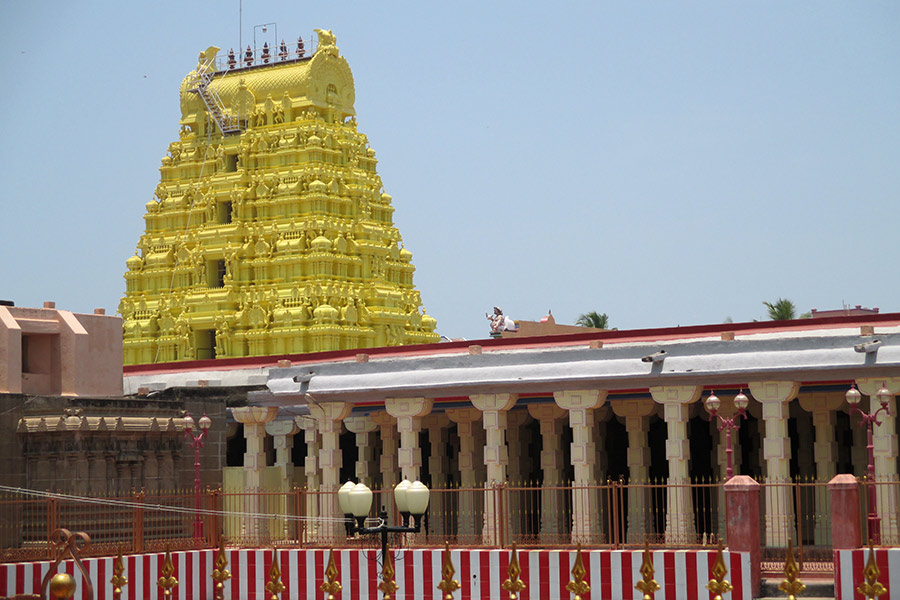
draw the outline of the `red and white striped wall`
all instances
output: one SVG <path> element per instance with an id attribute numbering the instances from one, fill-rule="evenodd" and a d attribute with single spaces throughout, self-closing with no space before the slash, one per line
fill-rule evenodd
<path id="1" fill-rule="evenodd" d="M 655 578 L 661 587 L 655 596 L 656 600 L 691 600 L 713 598 L 706 588 L 715 559 L 715 551 L 653 551 Z M 584 551 L 586 580 L 592 588 L 586 599 L 605 600 L 643 597 L 633 586 L 641 579 L 642 551 L 599 551 Z M 463 585 L 453 596 L 460 600 L 505 600 L 509 597 L 499 586 L 506 579 L 510 553 L 504 550 L 451 550 L 456 579 Z M 521 578 L 528 586 L 520 597 L 526 600 L 571 600 L 572 594 L 565 589 L 575 560 L 575 551 L 519 551 Z M 441 600 L 441 593 L 436 586 L 441 581 L 442 550 L 399 550 L 393 552 L 398 588 L 395 600 Z M 326 597 L 320 590 L 328 558 L 328 550 L 277 550 L 285 590 L 282 599 L 320 599 Z M 232 578 L 225 583 L 225 598 L 232 600 L 266 599 L 265 588 L 274 553 L 270 550 L 235 550 L 227 551 Z M 341 599 L 377 600 L 382 596 L 377 587 L 380 570 L 374 550 L 335 550 L 335 557 L 343 587 Z M 174 574 L 180 584 L 172 592 L 172 600 L 209 600 L 213 598 L 211 574 L 216 550 L 173 552 Z M 157 585 L 164 554 L 145 554 L 125 558 L 127 584 L 122 593 L 123 600 L 163 600 L 162 591 Z M 42 578 L 49 568 L 49 562 L 0 565 L 0 596 L 38 592 Z M 749 554 L 724 552 L 724 556 L 734 592 L 724 595 L 725 600 L 751 600 Z M 112 600 L 112 557 L 83 560 L 94 586 L 96 600 Z M 61 570 L 74 576 L 78 584 L 75 600 L 88 600 L 80 574 L 72 561 L 65 561 Z"/>
<path id="2" fill-rule="evenodd" d="M 865 600 L 864 596 L 856 590 L 864 581 L 864 569 L 869 556 L 869 548 L 850 550 L 838 550 L 834 552 L 835 578 L 835 588 L 836 600 Z M 876 563 L 880 571 L 878 580 L 888 591 L 887 595 L 881 596 L 881 600 L 900 600 L 900 548 L 879 548 L 874 550 Z"/>

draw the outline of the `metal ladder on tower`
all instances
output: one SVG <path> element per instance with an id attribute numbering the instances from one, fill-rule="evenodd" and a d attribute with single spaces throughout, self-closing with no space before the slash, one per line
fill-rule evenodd
<path id="1" fill-rule="evenodd" d="M 209 87 L 214 71 L 215 56 L 214 56 L 201 63 L 188 84 L 188 91 L 196 93 L 201 97 L 210 115 L 224 135 L 241 132 L 240 123 L 238 117 L 229 115 L 221 99 L 215 89 Z"/>

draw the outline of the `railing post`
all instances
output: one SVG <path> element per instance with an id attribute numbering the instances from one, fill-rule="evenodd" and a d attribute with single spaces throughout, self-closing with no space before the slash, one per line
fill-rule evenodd
<path id="1" fill-rule="evenodd" d="M 838 474 L 828 482 L 828 486 L 831 502 L 832 545 L 834 550 L 856 549 L 861 547 L 860 506 L 860 496 L 859 483 L 856 477 L 850 474 Z"/>
<path id="2" fill-rule="evenodd" d="M 54 498 L 49 498 L 47 507 L 48 519 L 48 529 L 46 537 L 47 541 L 47 559 L 52 560 L 54 556 L 54 547 L 51 541 L 52 533 L 58 529 L 59 529 L 60 515 L 60 504 L 58 499 Z"/>
<path id="3" fill-rule="evenodd" d="M 140 506 L 144 501 L 144 492 L 143 489 L 135 495 L 135 504 L 133 516 L 134 527 L 133 528 L 133 552 L 140 553 L 144 551 L 144 509 Z"/>
<path id="4" fill-rule="evenodd" d="M 760 485 L 750 477 L 738 475 L 731 478 L 724 486 L 726 509 L 726 532 L 729 551 L 746 552 L 750 553 L 751 592 L 753 597 L 758 597 L 761 581 L 761 546 L 759 500 L 760 492 Z"/>

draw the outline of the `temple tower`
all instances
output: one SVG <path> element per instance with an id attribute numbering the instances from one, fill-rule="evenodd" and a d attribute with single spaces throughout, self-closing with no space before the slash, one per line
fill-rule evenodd
<path id="1" fill-rule="evenodd" d="M 181 133 L 162 160 L 160 182 L 146 208 L 146 226 L 135 255 L 127 260 L 126 293 L 118 308 L 124 319 L 124 363 L 135 364 L 229 357 L 289 354 L 379 346 L 437 342 L 436 321 L 425 313 L 413 281 L 414 265 L 392 220 L 393 207 L 377 173 L 375 153 L 355 122 L 353 76 L 330 31 L 317 30 L 319 44 L 310 58 L 301 46 L 289 50 L 284 46 L 262 54 L 220 57 L 215 46 L 200 54 L 199 66 L 181 82 Z"/>

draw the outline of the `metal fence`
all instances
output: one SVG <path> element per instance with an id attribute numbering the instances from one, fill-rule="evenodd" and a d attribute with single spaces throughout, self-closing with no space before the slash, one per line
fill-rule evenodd
<path id="1" fill-rule="evenodd" d="M 687 548 L 713 546 L 721 539 L 726 542 L 724 489 L 720 481 L 668 482 L 631 482 L 620 480 L 590 486 L 523 484 L 506 484 L 475 488 L 452 487 L 432 489 L 430 506 L 420 534 L 396 534 L 391 543 L 409 547 L 439 547 L 446 541 L 457 547 L 504 547 L 515 541 L 519 547 L 570 547 L 579 542 L 589 547 L 617 549 L 639 547 L 648 541 L 654 546 Z M 93 498 L 53 495 L 42 497 L 9 493 L 0 497 L 0 562 L 49 558 L 48 534 L 58 527 L 88 532 L 93 542 L 88 555 L 216 547 L 224 537 L 229 545 L 248 547 L 370 547 L 378 542 L 372 538 L 347 538 L 335 493 L 295 488 L 287 491 L 225 492 L 215 488 L 202 492 L 200 515 L 194 510 L 195 492 L 191 489 L 152 494 L 141 492 L 123 497 Z M 788 540 L 793 541 L 802 570 L 831 570 L 832 555 L 829 496 L 826 482 L 798 481 L 761 483 L 760 503 L 763 569 L 780 569 Z M 860 521 L 865 540 L 872 536 L 867 527 L 867 489 L 872 486 L 881 517 L 879 541 L 887 545 L 898 545 L 898 481 L 873 484 L 862 481 Z M 387 510 L 389 524 L 401 523 L 390 490 L 375 490 L 374 507 Z M 195 535 L 197 517 L 202 521 L 202 535 Z M 494 520 L 491 527 L 485 527 L 486 514 Z"/>

